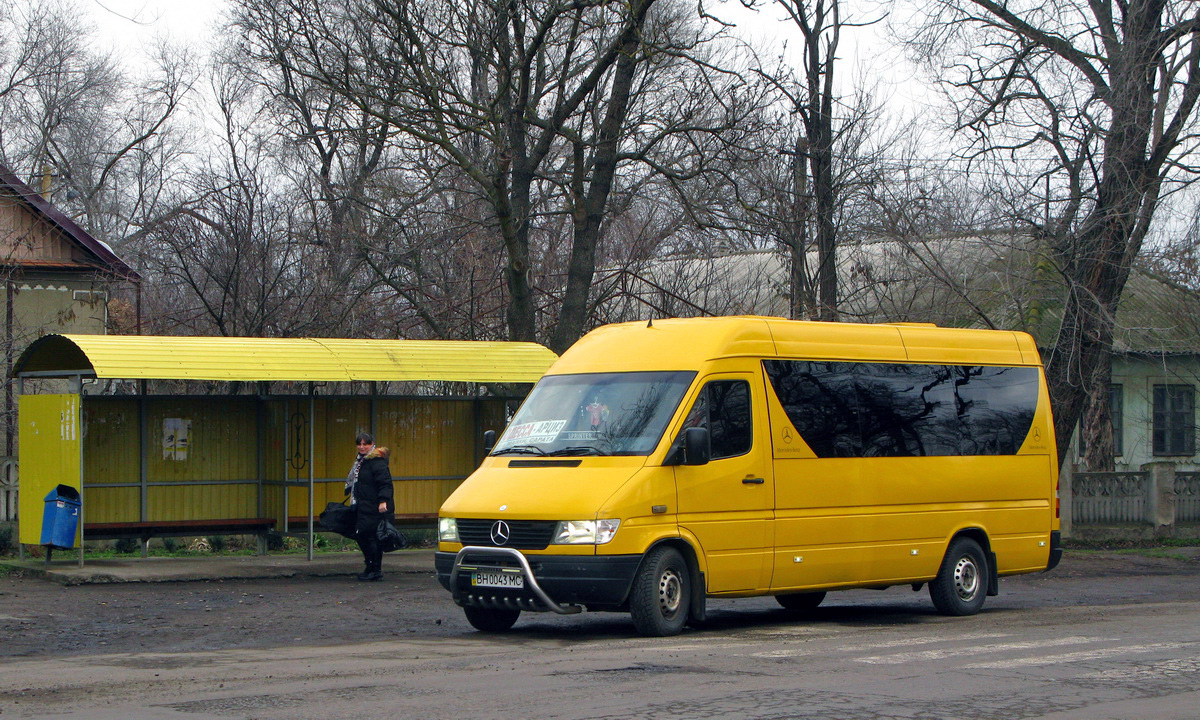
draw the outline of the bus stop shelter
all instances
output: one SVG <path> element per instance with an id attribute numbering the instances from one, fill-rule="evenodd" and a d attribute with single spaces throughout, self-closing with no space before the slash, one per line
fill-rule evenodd
<path id="1" fill-rule="evenodd" d="M 40 545 L 44 498 L 60 484 L 78 488 L 81 504 L 76 541 L 82 566 L 84 542 L 88 539 L 234 533 L 240 529 L 307 533 L 309 559 L 314 551 L 314 517 L 327 501 L 341 501 L 355 433 L 367 430 L 390 449 L 399 520 L 433 520 L 441 503 L 478 463 L 483 430 L 503 428 L 506 406 L 515 400 L 478 389 L 536 382 L 557 356 L 536 343 L 507 342 L 68 335 L 46 335 L 29 346 L 13 368 L 21 390 L 19 406 L 20 448 L 19 544 Z M 458 396 L 377 394 L 380 382 L 442 381 L 476 389 Z M 195 381 L 190 384 L 238 383 L 248 394 L 147 394 L 144 381 Z M 49 378 L 66 380 L 67 392 L 25 395 L 26 380 Z M 104 380 L 138 381 L 136 393 L 85 392 L 85 387 Z M 334 384 L 366 383 L 369 394 L 318 394 Z M 273 382 L 307 387 L 307 393 L 270 393 Z"/>

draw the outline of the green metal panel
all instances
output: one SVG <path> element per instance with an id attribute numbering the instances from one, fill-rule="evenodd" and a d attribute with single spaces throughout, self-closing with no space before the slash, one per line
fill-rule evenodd
<path id="1" fill-rule="evenodd" d="M 45 496 L 60 483 L 81 490 L 79 396 L 74 394 L 53 394 L 49 395 L 21 395 L 18 406 L 20 427 L 19 446 L 21 465 L 19 504 L 19 542 L 26 544 L 39 544 L 41 540 L 42 522 Z M 84 493 L 83 502 L 90 502 L 90 498 Z"/>

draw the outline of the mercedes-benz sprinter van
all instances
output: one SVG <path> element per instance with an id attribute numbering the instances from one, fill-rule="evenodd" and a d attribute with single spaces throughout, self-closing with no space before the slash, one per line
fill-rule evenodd
<path id="1" fill-rule="evenodd" d="M 705 598 L 773 595 L 784 608 L 799 612 L 816 607 L 830 590 L 927 584 L 936 609 L 952 616 L 977 613 L 1004 575 L 1048 570 L 1060 559 L 1055 438 L 1043 369 L 1033 339 L 1019 332 L 937 328 L 932 325 L 821 323 L 762 317 L 724 317 L 628 323 L 599 327 L 570 348 L 535 386 L 478 469 L 444 503 L 439 514 L 438 577 L 475 628 L 497 632 L 512 627 L 521 611 L 624 611 L 643 635 L 669 635 L 705 618 Z"/>

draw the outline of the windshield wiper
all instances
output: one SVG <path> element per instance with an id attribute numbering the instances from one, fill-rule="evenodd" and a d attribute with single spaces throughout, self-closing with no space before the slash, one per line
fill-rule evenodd
<path id="1" fill-rule="evenodd" d="M 598 455 L 601 456 L 608 454 L 595 447 L 583 445 L 585 446 L 572 446 L 566 447 L 549 452 L 547 455 L 554 456 Z"/>
<path id="2" fill-rule="evenodd" d="M 491 452 L 491 455 L 495 456 L 507 454 L 515 454 L 545 456 L 547 453 L 536 445 L 515 445 Z"/>

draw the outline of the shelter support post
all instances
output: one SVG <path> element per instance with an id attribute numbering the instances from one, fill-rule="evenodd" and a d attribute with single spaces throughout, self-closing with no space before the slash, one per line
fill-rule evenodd
<path id="1" fill-rule="evenodd" d="M 149 430 L 145 381 L 140 381 L 139 386 L 140 394 L 138 399 L 139 447 L 138 451 L 139 463 L 139 522 L 144 522 L 148 520 L 148 464 Z M 140 540 L 142 558 L 148 557 L 149 545 L 149 538 Z"/>
<path id="2" fill-rule="evenodd" d="M 18 512 L 17 526 L 15 530 L 17 539 L 18 555 L 19 560 L 23 561 L 26 559 L 25 554 L 25 546 L 20 540 L 21 536 L 20 531 L 20 513 Z M 18 377 L 17 382 L 17 389 L 18 395 L 24 395 L 25 392 L 24 377 Z M 20 477 L 18 473 L 18 483 Z"/>
<path id="3" fill-rule="evenodd" d="M 378 384 L 375 382 L 370 382 L 369 410 L 368 431 L 374 438 L 377 433 L 377 423 L 376 419 L 378 407 L 377 409 Z"/>
<path id="4" fill-rule="evenodd" d="M 315 452 L 314 448 L 315 432 L 315 383 L 309 383 L 309 411 L 308 464 L 308 510 L 307 514 L 308 532 L 308 538 L 307 559 L 311 562 L 314 558 L 314 528 L 313 517 L 315 505 L 314 496 L 315 487 L 314 468 Z"/>
<path id="5" fill-rule="evenodd" d="M 265 396 L 268 384 L 260 382 L 258 395 L 255 400 L 255 434 L 256 438 L 255 459 L 256 491 L 256 517 L 264 517 L 264 477 L 265 461 L 263 447 L 265 441 L 264 434 L 264 427 L 266 420 Z M 264 555 L 266 551 L 266 540 L 264 534 L 258 534 L 257 539 L 257 550 L 259 555 Z"/>
<path id="6" fill-rule="evenodd" d="M 289 514 L 290 510 L 290 488 L 289 483 L 290 479 L 289 460 L 291 451 L 290 442 L 290 424 L 291 400 L 286 398 L 283 402 L 282 420 L 281 424 L 283 437 L 283 456 L 282 469 L 283 473 L 282 496 L 283 507 L 282 516 L 282 527 L 285 534 L 290 532 Z"/>
<path id="7" fill-rule="evenodd" d="M 77 410 L 76 426 L 79 434 L 78 451 L 79 477 L 79 486 L 78 491 L 80 504 L 78 519 L 78 533 L 79 537 L 78 558 L 78 568 L 84 568 L 84 556 L 85 536 L 84 525 L 86 508 L 84 487 L 85 483 L 84 470 L 84 441 L 82 394 L 83 379 L 81 375 L 73 375 L 70 380 L 70 392 L 78 397 L 76 406 Z M 48 562 L 50 556 L 49 547 L 46 556 Z"/>

